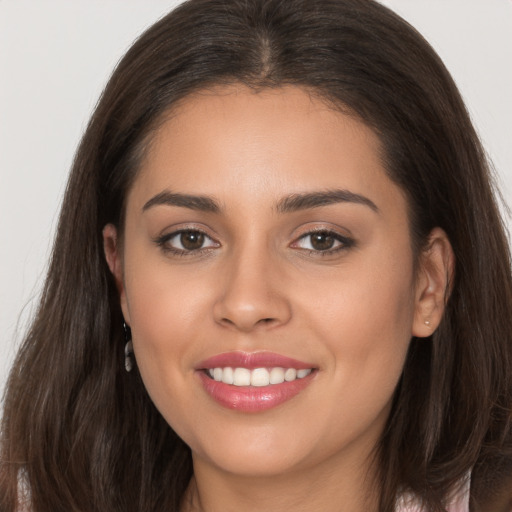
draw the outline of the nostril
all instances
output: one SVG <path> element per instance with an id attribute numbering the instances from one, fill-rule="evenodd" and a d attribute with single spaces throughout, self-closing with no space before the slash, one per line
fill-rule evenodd
<path id="1" fill-rule="evenodd" d="M 235 327 L 243 329 L 250 329 L 254 328 L 258 326 L 270 325 L 277 321 L 277 319 L 272 317 L 261 318 L 261 319 L 255 321 L 249 320 L 248 322 L 244 322 L 242 318 L 237 321 L 235 321 L 229 318 L 225 317 L 221 319 L 221 323 L 227 326 Z"/>

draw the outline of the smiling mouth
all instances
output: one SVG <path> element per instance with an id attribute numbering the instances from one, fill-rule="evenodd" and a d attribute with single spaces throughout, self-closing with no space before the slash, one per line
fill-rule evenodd
<path id="1" fill-rule="evenodd" d="M 311 374 L 314 368 L 302 369 L 277 367 L 267 368 L 258 368 L 250 369 L 242 367 L 217 367 L 204 370 L 209 377 L 217 382 L 222 382 L 222 383 L 239 387 L 262 387 L 282 384 L 286 382 L 292 382 L 298 379 L 302 379 Z"/>
<path id="2" fill-rule="evenodd" d="M 223 407 L 245 413 L 257 413 L 272 409 L 290 400 L 310 386 L 318 372 L 316 368 L 301 369 L 278 367 L 249 369 L 242 367 L 216 367 L 199 371 L 197 373 L 207 394 Z"/>
<path id="3" fill-rule="evenodd" d="M 290 400 L 300 394 L 313 383 L 320 369 L 313 364 L 278 354 L 264 351 L 251 353 L 239 351 L 218 354 L 203 361 L 196 366 L 196 373 L 205 392 L 216 402 L 226 408 L 245 413 L 257 413 L 272 409 Z"/>

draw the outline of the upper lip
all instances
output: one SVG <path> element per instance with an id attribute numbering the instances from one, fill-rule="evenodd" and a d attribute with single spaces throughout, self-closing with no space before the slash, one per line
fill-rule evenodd
<path id="1" fill-rule="evenodd" d="M 233 351 L 219 354 L 206 359 L 198 364 L 196 369 L 206 369 L 230 367 L 237 367 L 251 369 L 267 367 L 268 368 L 277 367 L 301 369 L 310 369 L 315 367 L 313 364 L 301 361 L 275 353 L 269 352 L 251 352 Z"/>

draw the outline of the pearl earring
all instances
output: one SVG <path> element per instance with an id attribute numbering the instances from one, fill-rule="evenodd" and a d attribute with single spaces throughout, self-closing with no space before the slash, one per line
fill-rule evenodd
<path id="1" fill-rule="evenodd" d="M 131 356 L 133 353 L 133 346 L 131 338 L 131 330 L 129 326 L 125 323 L 123 323 L 123 327 L 125 334 L 125 339 L 126 341 L 124 350 L 125 360 L 125 369 L 127 372 L 131 372 L 133 368 L 133 361 Z"/>

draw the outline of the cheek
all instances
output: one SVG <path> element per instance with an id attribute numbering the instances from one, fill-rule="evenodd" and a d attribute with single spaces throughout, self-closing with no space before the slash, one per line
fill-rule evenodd
<path id="1" fill-rule="evenodd" d="M 326 346 L 330 359 L 330 363 L 336 370 L 333 374 L 339 387 L 354 390 L 346 395 L 361 398 L 365 393 L 381 400 L 391 397 L 402 370 L 411 337 L 415 306 L 414 296 L 412 256 L 398 259 L 390 249 L 386 258 L 386 251 L 382 251 L 377 257 L 368 257 L 346 271 L 340 270 L 336 279 L 331 279 L 328 285 L 321 288 L 319 284 L 323 280 L 311 281 L 311 287 L 317 286 L 313 294 L 318 300 L 312 301 L 309 296 L 302 299 L 302 309 L 306 317 L 305 328 L 311 326 Z M 403 254 L 409 253 L 404 249 Z"/>
<path id="2" fill-rule="evenodd" d="M 357 345 L 363 349 L 370 345 L 378 345 L 381 339 L 410 337 L 414 308 L 414 286 L 412 256 L 408 257 L 407 249 L 402 252 L 403 256 L 399 259 L 390 248 L 374 255 L 370 253 L 353 264 L 340 268 L 326 276 L 315 276 L 309 279 L 307 286 L 309 292 L 302 298 L 304 309 L 311 311 L 313 316 L 321 320 L 320 325 L 324 325 L 330 333 L 334 328 L 339 334 L 350 333 L 352 338 L 366 341 Z"/>
<path id="3" fill-rule="evenodd" d="M 168 263 L 162 257 L 156 258 L 148 254 L 134 258 L 125 262 L 125 284 L 135 355 L 138 367 L 146 387 L 155 404 L 164 412 L 166 408 L 159 406 L 169 402 L 169 392 L 177 391 L 186 384 L 184 380 L 197 360 L 197 354 L 208 341 L 204 333 L 204 325 L 198 319 L 206 319 L 208 297 L 205 289 L 199 288 L 199 283 L 183 271 L 170 271 Z M 190 340 L 197 340 L 192 349 Z"/>
<path id="4" fill-rule="evenodd" d="M 127 304 L 133 332 L 155 349 L 161 344 L 161 349 L 177 346 L 181 339 L 180 333 L 186 330 L 191 336 L 197 327 L 197 318 L 204 308 L 208 289 L 202 286 L 197 271 L 191 271 L 189 265 L 178 265 L 174 262 L 170 262 L 163 253 L 145 240 L 143 235 L 133 236 L 132 243 L 126 246 L 125 252 L 126 256 L 124 270 Z"/>
<path id="5" fill-rule="evenodd" d="M 346 435 L 345 440 L 351 439 L 358 433 L 377 426 L 383 427 L 389 412 L 391 401 L 402 371 L 411 337 L 413 306 L 413 295 L 410 276 L 407 272 L 383 272 L 383 266 L 372 270 L 367 268 L 360 273 L 354 271 L 343 277 L 343 287 L 340 282 L 334 291 L 323 294 L 323 300 L 315 302 L 315 308 L 307 323 L 324 345 L 327 363 L 325 394 L 318 402 L 318 416 L 324 415 L 323 424 L 329 438 L 335 442 L 343 431 Z M 326 404 L 336 404 L 335 407 L 326 407 Z"/>

